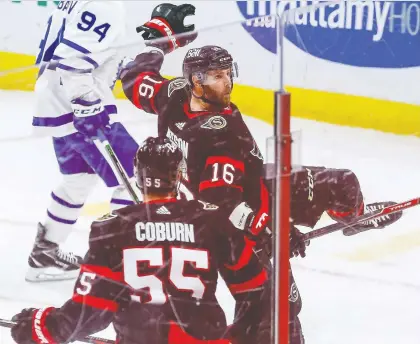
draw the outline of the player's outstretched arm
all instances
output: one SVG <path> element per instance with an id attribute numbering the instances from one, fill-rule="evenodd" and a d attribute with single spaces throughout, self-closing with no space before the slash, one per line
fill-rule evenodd
<path id="1" fill-rule="evenodd" d="M 314 178 L 314 194 L 317 198 L 326 200 L 325 204 L 326 210 L 330 217 L 338 222 L 347 223 L 353 220 L 357 217 L 367 213 L 378 211 L 388 206 L 395 205 L 397 202 L 388 201 L 365 204 L 361 186 L 357 176 L 352 170 L 346 169 L 319 168 L 307 167 L 308 175 L 311 171 Z M 374 228 L 383 228 L 399 220 L 403 212 L 397 212 L 373 220 L 364 222 L 342 231 L 346 235 L 350 235 Z"/>
<path id="2" fill-rule="evenodd" d="M 136 107 L 149 113 L 159 115 L 169 100 L 168 87 L 169 80 L 163 77 L 160 73 L 161 68 L 164 61 L 164 54 L 160 49 L 152 47 L 148 47 L 143 52 L 136 56 L 134 60 L 125 65 L 120 75 L 123 89 L 125 95 Z"/>
<path id="3" fill-rule="evenodd" d="M 174 87 L 174 84 L 170 85 L 168 80 L 163 77 L 160 73 L 161 68 L 164 61 L 164 55 L 178 48 L 186 45 L 193 41 L 198 35 L 193 32 L 194 25 L 184 26 L 184 20 L 187 16 L 195 14 L 195 7 L 187 4 L 177 6 L 168 3 L 159 5 L 155 8 L 149 21 L 137 28 L 137 32 L 143 32 L 142 36 L 145 40 L 147 48 L 131 61 L 126 61 L 120 75 L 125 95 L 136 107 L 152 114 L 159 114 L 166 105 L 171 94 L 170 87 Z M 187 86 L 184 81 L 183 86 Z M 182 82 L 181 79 L 177 85 Z"/>
<path id="4" fill-rule="evenodd" d="M 10 332 L 17 344 L 38 343 L 66 343 L 102 330 L 108 327 L 119 307 L 129 300 L 128 292 L 123 282 L 122 273 L 116 268 L 110 268 L 115 264 L 112 260 L 114 255 L 111 243 L 112 239 L 107 230 L 107 223 L 98 227 L 101 222 L 93 222 L 90 238 L 90 246 L 75 286 L 73 296 L 60 308 L 50 307 L 43 309 L 28 308 L 15 315 L 12 320 L 17 322 Z M 110 216 L 100 221 L 116 222 L 114 217 Z"/>

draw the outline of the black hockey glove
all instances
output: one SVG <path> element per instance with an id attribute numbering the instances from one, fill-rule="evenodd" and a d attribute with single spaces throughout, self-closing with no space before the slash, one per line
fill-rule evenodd
<path id="1" fill-rule="evenodd" d="M 289 253 L 290 258 L 301 256 L 303 259 L 306 255 L 306 247 L 309 245 L 310 241 L 304 241 L 304 234 L 299 231 L 295 226 L 291 225 L 290 232 L 290 247 L 289 245 L 290 255 Z"/>
<path id="2" fill-rule="evenodd" d="M 194 25 L 184 26 L 184 20 L 187 16 L 195 14 L 195 6 L 188 4 L 183 4 L 178 6 L 167 3 L 163 4 L 159 5 L 153 10 L 151 20 L 140 26 L 136 30 L 138 33 L 143 32 L 142 36 L 146 41 L 146 45 L 157 47 L 165 53 L 169 53 L 178 48 L 189 44 L 197 38 L 197 32 L 193 32 L 195 27 Z M 167 37 L 167 40 L 152 41 L 163 37 Z"/>
<path id="3" fill-rule="evenodd" d="M 25 308 L 19 313 L 12 317 L 12 321 L 17 322 L 11 329 L 11 334 L 15 342 L 19 344 L 52 343 L 56 341 L 51 337 L 51 335 L 46 327 L 46 318 L 49 312 L 55 308 L 51 307 L 45 309 Z"/>
<path id="4" fill-rule="evenodd" d="M 400 211 L 391 214 L 385 215 L 369 221 L 366 221 L 343 230 L 343 234 L 347 236 L 358 234 L 358 233 L 372 229 L 381 229 L 394 223 L 400 219 L 403 213 L 404 212 Z M 378 212 L 386 207 L 391 206 L 397 204 L 396 202 L 389 201 L 387 202 L 381 202 L 373 203 L 365 205 L 364 210 L 364 214 Z"/>

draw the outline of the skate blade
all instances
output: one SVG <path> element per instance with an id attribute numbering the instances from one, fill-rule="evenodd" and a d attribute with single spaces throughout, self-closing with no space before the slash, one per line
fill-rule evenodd
<path id="1" fill-rule="evenodd" d="M 79 274 L 79 270 L 66 271 L 55 267 L 35 268 L 29 267 L 25 277 L 25 280 L 29 282 L 43 282 L 58 281 L 76 279 Z"/>

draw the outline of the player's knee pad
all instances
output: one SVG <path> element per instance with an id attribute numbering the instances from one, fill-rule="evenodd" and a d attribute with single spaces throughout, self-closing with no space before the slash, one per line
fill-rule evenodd
<path id="1" fill-rule="evenodd" d="M 131 205 L 135 204 L 127 189 L 124 185 L 119 185 L 114 189 L 110 203 L 110 206 L 111 210 L 115 210 Z M 131 180 L 130 178 L 130 184 L 136 193 L 140 200 L 138 189 L 135 183 L 135 181 L 133 177 Z"/>

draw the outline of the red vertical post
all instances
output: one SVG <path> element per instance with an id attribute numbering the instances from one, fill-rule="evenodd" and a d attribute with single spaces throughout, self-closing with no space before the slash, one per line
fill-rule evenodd
<path id="1" fill-rule="evenodd" d="M 289 340 L 289 328 L 288 324 L 289 320 L 289 248 L 290 218 L 290 196 L 291 166 L 291 144 L 292 142 L 290 128 L 290 104 L 291 98 L 290 94 L 280 91 L 275 94 L 276 115 L 275 128 L 276 144 L 277 174 L 276 187 L 277 185 L 276 202 L 276 208 L 277 223 L 275 239 L 276 259 L 277 266 L 275 276 L 275 288 L 279 288 L 275 291 L 278 315 L 273 318 L 278 321 L 273 323 L 277 328 L 276 344 L 288 344 Z"/>

